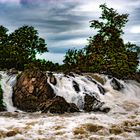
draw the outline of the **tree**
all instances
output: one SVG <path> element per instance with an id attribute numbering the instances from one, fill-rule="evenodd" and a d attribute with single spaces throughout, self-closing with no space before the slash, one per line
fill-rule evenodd
<path id="1" fill-rule="evenodd" d="M 0 26 L 0 45 L 5 44 L 7 41 L 8 33 L 7 35 L 8 29 L 3 26 Z"/>
<path id="2" fill-rule="evenodd" d="M 6 49 L 6 45 L 8 36 L 7 31 L 8 33 L 8 29 L 3 26 L 0 26 L 0 68 L 3 68 L 5 66 L 6 56 L 7 56 L 6 52 L 8 52 Z"/>
<path id="3" fill-rule="evenodd" d="M 66 52 L 65 59 L 63 60 L 64 64 L 64 67 L 63 65 L 64 69 L 64 70 L 69 71 L 71 71 L 80 70 L 81 68 L 84 69 L 84 64 L 83 66 L 84 62 L 82 61 L 86 60 L 83 58 L 85 58 L 84 54 L 84 50 L 80 49 L 81 50 L 72 49 L 74 50 L 70 49 Z"/>
<path id="4" fill-rule="evenodd" d="M 0 67 L 3 68 L 8 68 L 8 69 L 13 67 L 17 69 L 22 70 L 24 69 L 24 65 L 28 64 L 33 61 L 36 60 L 36 53 L 43 53 L 48 51 L 44 39 L 39 37 L 38 34 L 37 30 L 33 29 L 35 28 L 31 26 L 23 26 L 19 28 L 12 33 L 8 35 L 5 33 L 8 31 L 5 27 L 1 26 L 0 27 L 0 50 L 1 58 Z M 3 64 L 4 62 L 4 66 Z"/>
<path id="5" fill-rule="evenodd" d="M 108 74 L 111 74 L 119 78 L 135 72 L 137 68 L 138 64 L 138 56 L 139 52 L 138 50 L 138 46 L 135 45 L 130 43 L 124 44 L 124 42 L 120 35 L 124 34 L 122 29 L 125 25 L 128 20 L 128 14 L 118 14 L 113 8 L 109 8 L 104 4 L 99 6 L 102 10 L 102 13 L 100 19 L 102 20 L 92 20 L 91 22 L 91 26 L 89 27 L 96 29 L 98 33 L 94 36 L 89 38 L 89 42 L 87 46 L 85 47 L 86 53 L 86 61 L 89 60 L 86 66 L 93 72 L 104 72 Z"/>

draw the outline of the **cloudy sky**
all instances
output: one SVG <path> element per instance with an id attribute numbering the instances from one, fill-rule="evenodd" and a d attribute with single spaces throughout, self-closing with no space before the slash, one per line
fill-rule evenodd
<path id="1" fill-rule="evenodd" d="M 19 27 L 25 25 L 34 26 L 38 31 L 40 36 L 44 38 L 46 41 L 49 52 L 40 56 L 39 57 L 56 62 L 62 63 L 63 57 L 66 51 L 70 48 L 75 48 L 77 49 L 82 48 L 86 45 L 88 37 L 94 35 L 95 31 L 89 27 L 89 21 L 96 19 L 100 16 L 101 12 L 99 8 L 100 4 L 106 3 L 108 7 L 111 7 L 115 9 L 120 13 L 129 13 L 129 21 L 124 29 L 125 33 L 123 37 L 126 42 L 130 41 L 140 46 L 140 0 L 0 0 L 0 24 L 8 28 L 10 33 Z"/>

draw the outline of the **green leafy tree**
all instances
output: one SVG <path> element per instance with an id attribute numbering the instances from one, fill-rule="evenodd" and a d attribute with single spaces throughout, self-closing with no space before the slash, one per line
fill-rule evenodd
<path id="1" fill-rule="evenodd" d="M 3 26 L 0 26 L 0 67 L 1 69 L 5 67 L 6 56 L 7 56 L 6 52 L 9 52 L 6 50 L 6 46 L 8 35 L 7 31 L 8 33 L 8 29 Z"/>
<path id="2" fill-rule="evenodd" d="M 64 69 L 64 70 L 69 71 L 74 71 L 82 69 L 84 69 L 84 64 L 83 66 L 84 62 L 82 61 L 85 61 L 84 50 L 80 49 L 81 50 L 72 49 L 74 50 L 70 49 L 66 52 L 66 53 L 65 57 L 63 61 L 64 63 L 64 67 L 63 65 Z"/>
<path id="3" fill-rule="evenodd" d="M 44 39 L 39 37 L 38 34 L 37 30 L 33 29 L 35 28 L 31 26 L 23 26 L 16 30 L 12 33 L 9 35 L 8 42 L 9 47 L 12 49 L 10 56 L 13 60 L 15 57 L 16 64 L 16 68 L 18 68 L 23 69 L 24 65 L 30 63 L 30 62 L 35 60 L 36 53 L 43 53 L 48 51 L 46 47 L 45 41 Z"/>
<path id="4" fill-rule="evenodd" d="M 86 53 L 86 57 L 87 55 L 85 62 L 87 61 L 89 62 L 85 65 L 89 68 L 90 71 L 95 72 L 105 72 L 109 74 L 111 74 L 117 77 L 121 77 L 130 74 L 134 73 L 136 71 L 138 64 L 138 57 L 139 51 L 138 47 L 134 44 L 129 43 L 125 44 L 124 43 L 123 39 L 121 37 L 123 33 L 122 29 L 125 25 L 128 20 L 128 14 L 120 14 L 116 12 L 113 8 L 109 8 L 104 4 L 99 7 L 102 9 L 102 13 L 100 19 L 101 20 L 92 20 L 91 22 L 91 26 L 89 27 L 96 29 L 98 33 L 94 36 L 89 38 L 89 42 L 87 46 L 85 47 Z"/>
<path id="5" fill-rule="evenodd" d="M 0 45 L 5 44 L 7 41 L 8 33 L 7 35 L 8 29 L 3 26 L 0 26 Z"/>
<path id="6" fill-rule="evenodd" d="M 0 67 L 1 69 L 5 68 L 9 69 L 14 67 L 15 68 L 21 70 L 25 69 L 24 68 L 24 65 L 28 64 L 36 60 L 36 54 L 39 53 L 43 53 L 48 51 L 44 39 L 38 36 L 38 34 L 37 30 L 33 29 L 35 28 L 31 26 L 23 26 L 19 28 L 12 33 L 8 35 L 7 32 L 9 30 L 2 26 L 0 26 Z"/>

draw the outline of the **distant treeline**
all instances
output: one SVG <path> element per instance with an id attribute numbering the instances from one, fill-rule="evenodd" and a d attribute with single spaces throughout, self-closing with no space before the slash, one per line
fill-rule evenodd
<path id="1" fill-rule="evenodd" d="M 6 69 L 15 68 L 19 70 L 23 70 L 29 68 L 36 68 L 40 69 L 44 71 L 48 70 L 51 71 L 63 71 L 67 72 L 71 71 L 88 72 L 94 72 L 110 74 L 119 78 L 125 77 L 125 76 L 133 74 L 137 71 L 137 69 L 139 62 L 139 58 L 140 48 L 134 44 L 132 44 L 129 42 L 125 44 L 122 38 L 123 31 L 122 29 L 125 25 L 128 20 L 128 14 L 121 14 L 117 13 L 117 11 L 112 8 L 108 8 L 105 4 L 99 6 L 102 10 L 101 17 L 97 20 L 92 20 L 90 23 L 90 27 L 96 30 L 97 34 L 93 36 L 88 38 L 88 43 L 83 49 L 79 50 L 69 50 L 66 52 L 64 60 L 63 59 L 64 64 L 60 65 L 57 63 L 54 64 L 53 62 L 44 60 L 36 59 L 36 53 L 44 53 L 48 51 L 44 39 L 39 37 L 37 31 L 31 26 L 24 26 L 19 28 L 12 33 L 8 35 L 8 29 L 3 26 L 0 26 L 0 70 Z"/>

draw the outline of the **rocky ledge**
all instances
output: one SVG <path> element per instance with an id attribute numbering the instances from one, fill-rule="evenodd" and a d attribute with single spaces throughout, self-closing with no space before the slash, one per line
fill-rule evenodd
<path id="1" fill-rule="evenodd" d="M 53 113 L 57 113 L 74 112 L 78 112 L 81 110 L 75 103 L 71 103 L 69 102 L 59 94 L 61 96 L 59 96 L 54 92 L 53 85 L 54 87 L 61 81 L 57 81 L 56 77 L 51 73 L 47 73 L 47 74 L 41 71 L 37 70 L 32 71 L 30 70 L 26 70 L 20 74 L 17 78 L 17 80 L 16 84 L 13 88 L 13 93 L 12 97 L 13 105 L 19 109 L 28 112 L 33 112 L 40 111 L 44 113 L 49 112 Z M 82 110 L 87 111 L 85 112 L 96 111 L 108 112 L 111 108 L 102 108 L 102 107 L 104 103 L 99 100 L 95 95 L 97 94 L 95 93 L 90 93 L 90 94 L 85 90 L 83 103 L 83 107 Z M 105 93 L 105 89 L 99 84 L 87 77 L 87 80 L 91 80 L 99 89 L 100 93 L 104 95 Z M 81 86 L 77 83 L 72 81 L 73 89 L 75 90 L 75 94 L 79 95 L 80 90 L 79 86 Z M 64 75 L 65 78 L 70 78 L 70 76 L 68 76 Z M 70 79 L 74 78 L 72 75 Z M 67 93 L 68 92 L 64 93 L 67 94 Z"/>
<path id="2" fill-rule="evenodd" d="M 33 71 L 25 70 L 27 71 L 22 72 L 19 77 L 18 76 L 17 82 L 13 89 L 13 94 L 12 98 L 14 106 L 21 110 L 28 112 L 33 112 L 38 111 L 55 113 L 74 112 L 78 112 L 79 110 L 76 106 L 75 104 L 69 103 L 62 97 L 56 96 L 52 88 L 48 82 L 48 76 L 44 73 L 40 71 L 37 70 Z M 54 78 L 56 78 L 51 75 L 50 76 L 50 83 L 51 81 L 53 85 L 55 80 Z"/>

